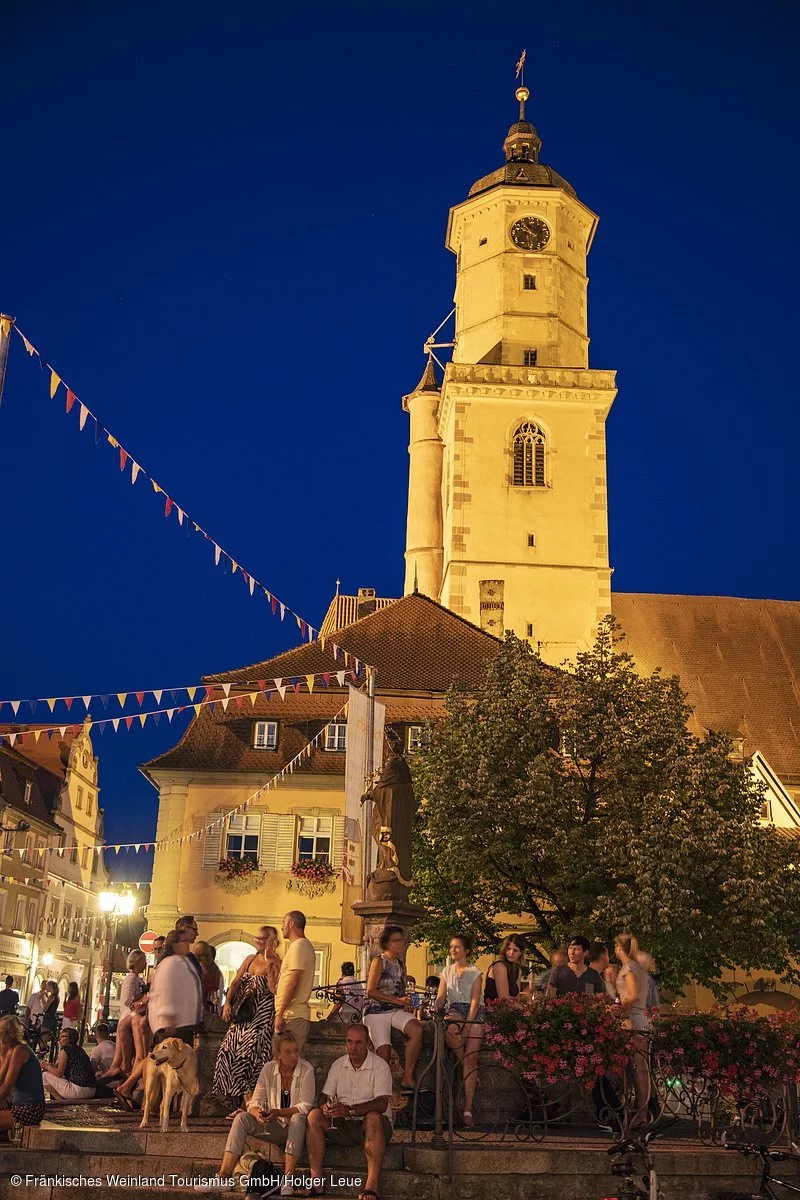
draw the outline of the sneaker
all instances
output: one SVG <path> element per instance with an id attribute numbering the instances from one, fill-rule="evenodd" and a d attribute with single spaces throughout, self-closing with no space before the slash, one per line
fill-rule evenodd
<path id="1" fill-rule="evenodd" d="M 214 1193 L 233 1190 L 236 1185 L 236 1181 L 231 1178 L 221 1178 L 217 1176 L 202 1180 L 194 1185 L 194 1192 Z"/>

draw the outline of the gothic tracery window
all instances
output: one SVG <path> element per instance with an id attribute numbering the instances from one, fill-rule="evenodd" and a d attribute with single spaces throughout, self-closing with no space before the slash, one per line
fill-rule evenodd
<path id="1" fill-rule="evenodd" d="M 535 423 L 528 421 L 519 426 L 514 435 L 513 442 L 513 485 L 519 487 L 545 487 L 545 434 Z"/>

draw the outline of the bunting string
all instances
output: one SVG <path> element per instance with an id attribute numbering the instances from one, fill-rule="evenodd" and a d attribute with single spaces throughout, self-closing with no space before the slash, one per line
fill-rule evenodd
<path id="1" fill-rule="evenodd" d="M 302 640 L 310 642 L 317 641 L 322 650 L 328 643 L 336 659 L 341 651 L 337 645 L 322 635 L 320 631 L 263 585 L 217 542 L 167 492 L 141 464 L 100 421 L 96 414 L 83 402 L 15 323 L 13 327 L 21 338 L 29 356 L 38 358 L 41 368 L 49 374 L 49 392 L 52 399 L 64 388 L 65 394 L 65 412 L 68 417 L 75 409 L 81 433 L 87 426 L 93 431 L 96 445 L 104 441 L 117 453 L 120 473 L 130 477 L 131 484 L 135 485 L 138 478 L 149 481 L 154 492 L 164 499 L 164 517 L 168 518 L 173 514 L 188 537 L 193 532 L 205 538 L 213 549 L 215 565 L 234 575 L 239 574 L 252 596 L 257 591 L 264 596 L 274 616 L 279 613 L 282 622 L 288 615 L 296 621 Z"/>
<path id="2" fill-rule="evenodd" d="M 107 693 L 5 700 L 0 700 L 0 714 L 4 705 L 9 705 L 15 718 L 22 706 L 27 706 L 33 717 L 39 705 L 47 705 L 51 714 L 57 704 L 62 704 L 70 711 L 75 703 L 80 702 L 90 716 L 90 706 L 102 704 L 104 710 L 116 702 L 122 712 L 129 703 L 135 701 L 141 709 L 146 696 L 152 696 L 156 704 L 160 704 L 165 694 L 172 702 L 172 708 L 161 708 L 147 712 L 147 716 L 183 710 L 194 705 L 196 695 L 201 692 L 207 698 L 201 703 L 213 703 L 212 693 L 223 693 L 219 701 L 226 710 L 229 699 L 234 699 L 240 708 L 245 697 L 276 690 L 284 698 L 287 690 L 300 691 L 302 686 L 311 694 L 317 684 L 327 689 L 334 678 L 342 688 L 346 677 L 357 679 L 364 664 L 358 659 L 344 651 L 340 651 L 344 656 L 347 664 L 352 661 L 354 666 L 345 670 L 318 672 L 289 677 L 218 683 L 211 685 L 182 685 L 170 688 L 112 691 Z M 180 693 L 186 693 L 186 703 L 177 704 Z M 232 698 L 231 689 L 237 689 Z M 69 728 L 69 722 L 64 727 Z"/>
<path id="3" fill-rule="evenodd" d="M 314 749 L 324 737 L 330 727 L 346 716 L 348 708 L 346 703 L 338 711 L 299 752 L 268 781 L 260 786 L 240 804 L 217 817 L 213 821 L 190 832 L 145 842 L 106 844 L 97 843 L 91 848 L 97 856 L 104 851 L 113 851 L 118 854 L 122 850 L 134 850 L 137 854 L 143 849 L 147 854 L 151 849 L 158 850 L 201 839 L 214 829 L 221 828 L 231 816 L 245 812 L 249 806 L 294 773 L 304 760 L 310 757 Z M 10 856 L 41 855 L 43 864 L 45 854 L 55 854 L 62 858 L 73 850 L 82 850 L 83 846 L 75 844 L 34 848 L 30 847 L 5 848 L 4 853 Z"/>

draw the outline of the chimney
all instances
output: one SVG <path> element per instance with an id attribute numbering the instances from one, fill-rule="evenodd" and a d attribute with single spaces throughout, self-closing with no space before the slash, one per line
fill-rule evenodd
<path id="1" fill-rule="evenodd" d="M 376 593 L 374 588 L 359 588 L 357 595 L 357 620 L 376 611 Z"/>

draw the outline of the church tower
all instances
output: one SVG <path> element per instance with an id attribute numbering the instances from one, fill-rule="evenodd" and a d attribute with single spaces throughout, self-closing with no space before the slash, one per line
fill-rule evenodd
<path id="1" fill-rule="evenodd" d="M 467 199 L 451 208 L 445 244 L 456 255 L 455 348 L 439 393 L 432 367 L 404 404 L 412 419 L 405 591 L 424 590 L 450 609 L 500 637 L 508 629 L 535 645 L 547 661 L 558 663 L 591 643 L 598 621 L 610 611 L 605 440 L 605 421 L 616 393 L 614 372 L 588 369 L 587 285 L 586 258 L 599 220 L 564 178 L 540 161 L 541 138 L 524 114 L 529 92 L 524 87 L 516 91 L 521 113 L 504 141 L 505 165 L 474 183 Z"/>

